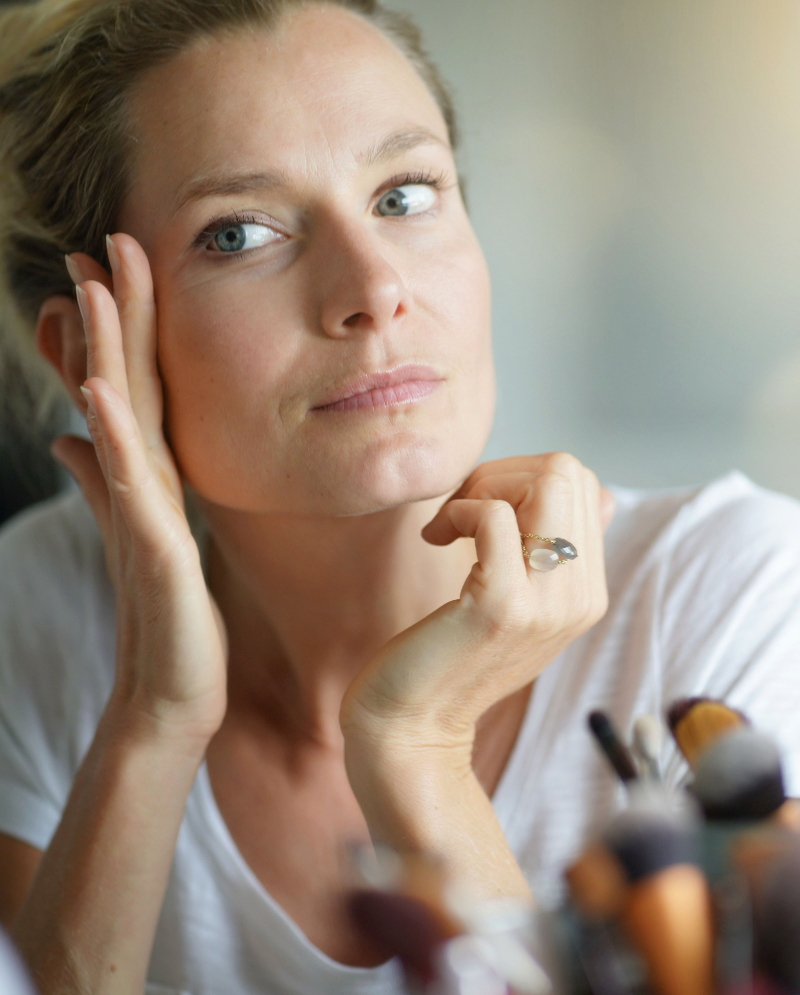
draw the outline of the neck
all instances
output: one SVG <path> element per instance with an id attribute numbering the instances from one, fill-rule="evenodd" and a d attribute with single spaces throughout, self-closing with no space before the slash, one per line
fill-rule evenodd
<path id="1" fill-rule="evenodd" d="M 475 557 L 473 541 L 461 540 L 447 547 L 433 547 L 422 540 L 420 530 L 439 508 L 438 499 L 360 517 L 321 520 L 295 516 L 256 515 L 213 506 L 204 509 L 210 525 L 209 584 L 228 627 L 230 650 L 229 677 L 229 709 L 257 711 L 287 737 L 339 744 L 338 714 L 344 692 L 357 674 L 387 641 L 446 602 L 456 599 Z"/>

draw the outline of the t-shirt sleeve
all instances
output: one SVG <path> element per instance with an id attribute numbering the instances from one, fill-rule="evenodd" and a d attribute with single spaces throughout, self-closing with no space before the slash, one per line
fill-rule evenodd
<path id="1" fill-rule="evenodd" d="M 679 698 L 700 694 L 718 698 L 743 711 L 757 728 L 774 736 L 783 753 L 787 794 L 800 796 L 800 504 L 786 497 L 759 489 L 737 474 L 723 486 L 711 485 L 684 506 L 674 520 L 668 554 L 661 570 L 655 637 L 663 683 L 665 705 Z M 686 769 L 673 748 L 667 772 L 677 777 Z"/>
<path id="2" fill-rule="evenodd" d="M 98 622 L 109 610 L 97 601 L 98 545 L 93 522 L 73 495 L 36 508 L 14 520 L 0 532 L 0 831 L 44 850 L 60 820 L 78 766 L 92 738 L 110 687 L 109 634 Z"/>

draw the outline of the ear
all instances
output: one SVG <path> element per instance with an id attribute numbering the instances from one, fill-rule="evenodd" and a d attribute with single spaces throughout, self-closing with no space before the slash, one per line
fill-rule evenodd
<path id="1" fill-rule="evenodd" d="M 37 320 L 36 341 L 38 351 L 55 369 L 64 383 L 71 398 L 81 412 L 86 414 L 86 403 L 79 388 L 87 378 L 87 355 L 85 335 L 82 319 L 76 302 L 70 297 L 58 295 L 48 298 L 41 306 Z"/>

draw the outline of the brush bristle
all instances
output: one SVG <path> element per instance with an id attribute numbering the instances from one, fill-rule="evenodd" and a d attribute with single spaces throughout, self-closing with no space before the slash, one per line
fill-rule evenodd
<path id="1" fill-rule="evenodd" d="M 691 826 L 665 811 L 630 809 L 619 814 L 611 823 L 603 834 L 603 841 L 620 862 L 630 883 L 635 882 L 676 864 L 690 864 L 696 861 L 696 837 Z"/>
<path id="2" fill-rule="evenodd" d="M 660 755 L 662 743 L 662 724 L 654 715 L 642 715 L 634 723 L 633 735 L 634 745 L 637 751 L 651 764 L 657 764 Z"/>
<path id="3" fill-rule="evenodd" d="M 695 705 L 705 701 L 712 700 L 706 697 L 690 697 L 676 700 L 667 711 L 667 721 L 670 731 L 674 734 L 676 726 Z"/>
<path id="4" fill-rule="evenodd" d="M 704 752 L 721 736 L 734 729 L 747 725 L 749 721 L 740 712 L 715 699 L 695 699 L 690 707 L 683 709 L 683 714 L 671 730 L 682 752 L 691 766 L 694 767 Z"/>
<path id="5" fill-rule="evenodd" d="M 700 803 L 707 817 L 715 819 L 758 819 L 767 817 L 776 811 L 785 801 L 783 776 L 780 754 L 775 743 L 768 737 L 747 727 L 740 727 L 719 738 L 703 754 L 697 764 L 692 792 Z"/>

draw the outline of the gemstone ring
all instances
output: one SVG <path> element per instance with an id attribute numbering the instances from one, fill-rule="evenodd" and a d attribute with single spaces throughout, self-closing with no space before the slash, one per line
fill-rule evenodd
<path id="1" fill-rule="evenodd" d="M 560 565 L 577 558 L 578 554 L 574 545 L 565 539 L 557 537 L 552 539 L 534 534 L 520 534 L 523 555 L 531 568 L 540 571 L 551 571 Z M 535 548 L 529 551 L 525 544 L 525 539 L 533 539 L 545 544 L 547 546 Z"/>

